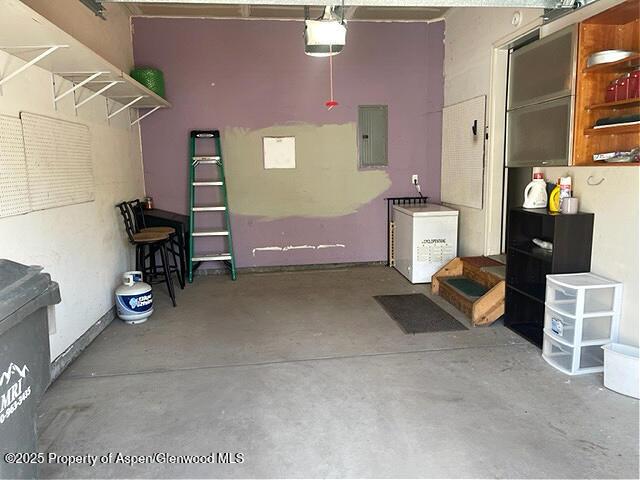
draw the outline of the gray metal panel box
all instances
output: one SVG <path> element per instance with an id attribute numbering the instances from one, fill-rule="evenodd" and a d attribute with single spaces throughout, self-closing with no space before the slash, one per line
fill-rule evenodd
<path id="1" fill-rule="evenodd" d="M 506 151 L 505 162 L 508 167 L 566 165 L 570 163 L 572 153 L 574 96 L 576 79 L 577 29 L 574 25 L 542 38 L 514 51 L 510 56 L 506 137 Z"/>
<path id="2" fill-rule="evenodd" d="M 41 268 L 22 265 L 8 260 L 0 259 L 0 449 L 3 453 L 12 452 L 36 452 L 36 407 L 50 380 L 50 358 L 47 307 L 60 302 L 60 296 L 57 283 L 51 281 L 49 275 L 41 273 Z M 0 478 L 35 478 L 37 474 L 37 463 L 8 464 L 3 457 L 0 461 Z"/>
<path id="3" fill-rule="evenodd" d="M 510 57 L 508 97 L 508 106 L 509 110 L 562 97 L 573 95 L 575 88 L 575 77 L 577 46 L 577 33 L 574 25 L 543 38 L 514 51 Z"/>
<path id="4" fill-rule="evenodd" d="M 359 167 L 374 167 L 387 165 L 388 109 L 387 105 L 367 105 L 358 107 L 358 136 L 359 158 Z"/>
<path id="5" fill-rule="evenodd" d="M 509 111 L 507 115 L 506 163 L 507 167 L 568 165 L 571 156 L 572 146 L 572 134 L 573 122 L 572 117 L 574 97 L 570 96 Z"/>

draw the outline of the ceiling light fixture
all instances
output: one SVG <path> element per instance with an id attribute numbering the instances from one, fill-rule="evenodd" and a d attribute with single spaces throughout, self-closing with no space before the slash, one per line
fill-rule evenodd
<path id="1" fill-rule="evenodd" d="M 308 19 L 308 7 L 305 7 L 305 53 L 310 56 L 321 57 L 326 57 L 336 55 L 342 51 L 346 42 L 346 23 L 344 19 L 344 4 L 340 7 L 326 6 L 322 17 L 315 20 Z"/>

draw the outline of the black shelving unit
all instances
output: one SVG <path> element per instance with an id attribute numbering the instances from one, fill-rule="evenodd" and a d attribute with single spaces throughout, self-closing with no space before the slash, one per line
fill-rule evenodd
<path id="1" fill-rule="evenodd" d="M 506 326 L 539 347 L 542 346 L 546 281 L 546 274 L 586 272 L 590 272 L 594 215 L 590 213 L 581 213 L 570 215 L 549 213 L 546 209 L 534 209 L 514 208 L 509 211 L 507 242 L 507 256 L 505 310 L 504 322 Z M 537 246 L 532 242 L 533 237 L 553 243 L 553 250 L 549 252 Z"/>

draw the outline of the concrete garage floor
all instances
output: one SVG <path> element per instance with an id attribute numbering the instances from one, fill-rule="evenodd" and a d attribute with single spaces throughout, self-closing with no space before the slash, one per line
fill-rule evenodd
<path id="1" fill-rule="evenodd" d="M 40 450 L 64 455 L 121 453 L 144 456 L 154 453 L 204 455 L 214 452 L 243 452 L 245 463 L 204 465 L 43 465 L 42 477 L 617 477 L 638 478 L 638 402 L 602 388 L 601 374 L 571 378 L 551 368 L 540 358 L 540 351 L 500 325 L 466 331 L 405 335 L 373 299 L 373 295 L 424 292 L 426 286 L 412 286 L 395 271 L 382 266 L 346 269 L 241 275 L 234 284 L 226 276 L 201 277 L 178 295 L 179 308 L 172 309 L 163 291 L 156 292 L 156 312 L 146 324 L 131 327 L 115 320 L 48 390 L 40 408 Z"/>

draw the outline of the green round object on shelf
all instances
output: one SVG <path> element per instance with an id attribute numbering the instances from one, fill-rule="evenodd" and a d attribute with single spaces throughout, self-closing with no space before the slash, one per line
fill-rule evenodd
<path id="1" fill-rule="evenodd" d="M 136 67 L 131 71 L 130 76 L 143 85 L 158 95 L 164 98 L 165 96 L 165 89 L 163 72 L 157 69 L 146 67 Z"/>

